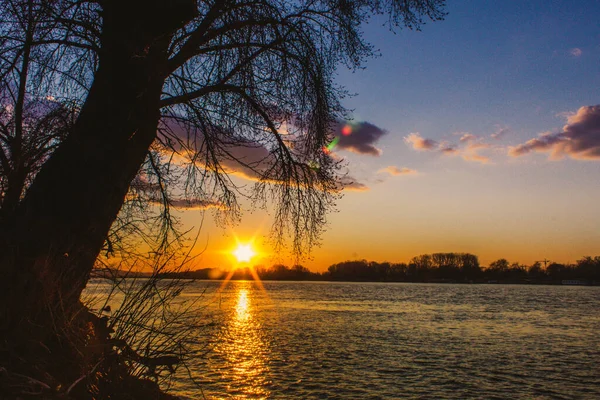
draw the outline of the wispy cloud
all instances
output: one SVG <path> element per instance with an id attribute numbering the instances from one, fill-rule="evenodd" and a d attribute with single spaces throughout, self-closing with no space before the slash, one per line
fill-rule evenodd
<path id="1" fill-rule="evenodd" d="M 484 164 L 488 164 L 490 162 L 490 158 L 486 156 L 474 152 L 470 153 L 466 152 L 461 156 L 465 161 L 472 162 L 476 162 Z"/>
<path id="2" fill-rule="evenodd" d="M 387 167 L 379 170 L 378 173 L 386 173 L 393 176 L 409 175 L 413 175 L 418 174 L 416 170 L 404 167 L 400 168 L 396 166 L 389 166 Z"/>
<path id="3" fill-rule="evenodd" d="M 453 143 L 446 141 L 439 142 L 435 140 L 424 138 L 418 133 L 412 133 L 404 138 L 405 142 L 414 149 L 421 151 L 427 151 L 436 152 L 448 156 L 459 156 L 466 161 L 471 162 L 487 163 L 490 161 L 489 157 L 479 154 L 480 150 L 491 148 L 491 145 L 484 143 L 482 138 L 467 132 L 461 132 L 456 134 L 461 136 L 458 143 Z"/>
<path id="4" fill-rule="evenodd" d="M 213 208 L 224 210 L 228 208 L 225 205 L 219 202 L 215 201 L 201 200 L 200 199 L 190 200 L 180 199 L 170 200 L 170 206 L 177 209 L 188 210 L 203 210 Z"/>
<path id="5" fill-rule="evenodd" d="M 447 142 L 443 142 L 439 145 L 438 149 L 442 154 L 447 155 L 455 155 L 459 153 L 459 149 L 458 149 L 457 145 Z"/>
<path id="6" fill-rule="evenodd" d="M 574 48 L 570 49 L 569 54 L 570 54 L 575 57 L 580 57 L 583 53 L 582 49 L 575 47 L 577 48 Z"/>
<path id="7" fill-rule="evenodd" d="M 344 176 L 340 181 L 340 183 L 345 191 L 353 191 L 362 192 L 369 191 L 370 189 L 367 185 L 360 182 L 350 176 Z"/>
<path id="8" fill-rule="evenodd" d="M 499 139 L 503 137 L 509 133 L 510 132 L 510 128 L 505 126 L 497 126 L 497 130 L 494 133 L 490 134 L 490 137 L 494 139 Z"/>
<path id="9" fill-rule="evenodd" d="M 522 144 L 509 148 L 508 155 L 515 157 L 521 156 L 533 152 L 550 152 L 549 159 L 556 160 L 566 157 L 582 160 L 600 160 L 600 105 L 593 106 L 585 106 L 578 109 L 576 113 L 572 114 L 567 117 L 567 123 L 560 132 L 548 132 L 540 134 L 537 138 L 533 138 Z"/>
<path id="10" fill-rule="evenodd" d="M 459 141 L 462 142 L 468 142 L 473 141 L 477 139 L 477 136 L 474 135 L 470 133 L 463 133 L 460 138 Z"/>
<path id="11" fill-rule="evenodd" d="M 486 156 L 479 153 L 480 150 L 490 149 L 492 146 L 486 143 L 480 141 L 478 142 L 469 143 L 465 148 L 461 149 L 460 155 L 465 161 L 472 162 L 476 162 L 486 164 L 490 162 L 490 158 Z"/>
<path id="12" fill-rule="evenodd" d="M 418 132 L 416 133 L 410 133 L 408 136 L 404 137 L 404 141 L 414 149 L 417 150 L 435 150 L 439 145 L 437 141 L 430 139 L 423 138 Z"/>

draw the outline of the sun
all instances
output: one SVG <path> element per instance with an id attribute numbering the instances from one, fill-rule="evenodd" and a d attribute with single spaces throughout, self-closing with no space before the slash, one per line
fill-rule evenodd
<path id="1" fill-rule="evenodd" d="M 233 254 L 236 258 L 238 262 L 249 262 L 256 254 L 254 250 L 252 248 L 251 244 L 238 244 L 237 248 L 233 251 Z"/>

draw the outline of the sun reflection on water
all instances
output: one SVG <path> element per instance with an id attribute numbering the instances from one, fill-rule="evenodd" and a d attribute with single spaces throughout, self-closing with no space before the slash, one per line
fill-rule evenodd
<path id="1" fill-rule="evenodd" d="M 269 351 L 268 344 L 263 338 L 260 323 L 256 318 L 253 302 L 254 293 L 250 283 L 237 287 L 237 298 L 235 304 L 217 345 L 215 351 L 219 353 L 226 364 L 226 368 L 219 368 L 224 382 L 229 382 L 227 389 L 229 394 L 239 398 L 266 398 L 271 394 L 267 386 L 271 384 L 268 364 L 269 358 Z"/>
<path id="2" fill-rule="evenodd" d="M 246 320 L 248 317 L 248 293 L 247 289 L 241 289 L 238 295 L 238 299 L 236 307 L 236 316 L 238 320 Z"/>

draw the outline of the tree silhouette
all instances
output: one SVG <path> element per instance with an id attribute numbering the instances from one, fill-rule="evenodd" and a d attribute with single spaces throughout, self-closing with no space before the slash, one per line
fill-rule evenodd
<path id="1" fill-rule="evenodd" d="M 386 13 L 389 25 L 419 29 L 425 19 L 442 19 L 443 0 L 284 1 L 108 0 L 0 0 L 0 107 L 12 117 L 11 125 L 2 120 L 2 146 L 2 163 L 2 210 L 0 214 L 0 305 L 3 344 L 36 327 L 59 325 L 80 311 L 78 300 L 100 251 L 107 243 L 108 234 L 131 191 L 161 205 L 167 233 L 169 226 L 169 207 L 183 203 L 219 207 L 237 216 L 239 188 L 232 176 L 238 174 L 257 182 L 249 196 L 259 204 L 272 199 L 275 209 L 274 237 L 281 241 L 289 232 L 296 253 L 307 251 L 315 242 L 341 188 L 338 163 L 321 149 L 332 139 L 331 125 L 345 114 L 340 102 L 345 92 L 332 81 L 335 66 L 341 64 L 356 69 L 374 50 L 361 36 L 360 26 L 370 15 Z M 44 99 L 59 102 L 72 117 L 66 131 L 49 120 L 38 129 L 28 123 L 27 110 Z M 44 138 L 41 144 L 29 138 Z"/>
<path id="2" fill-rule="evenodd" d="M 274 265 L 270 267 L 256 266 L 254 268 L 261 280 L 319 280 L 381 282 L 419 282 L 442 283 L 488 283 L 490 280 L 506 284 L 560 284 L 564 280 L 575 280 L 577 284 L 594 285 L 600 284 L 600 257 L 585 257 L 572 264 L 551 263 L 552 268 L 542 269 L 540 261 L 528 266 L 515 262 L 511 264 L 505 259 L 494 261 L 489 268 L 481 269 L 477 256 L 469 253 L 437 253 L 429 255 L 425 254 L 413 258 L 410 264 L 382 262 L 363 260 L 349 260 L 333 264 L 324 272 L 313 272 L 300 265 L 295 265 L 291 268 L 281 264 Z M 210 269 L 201 269 L 196 271 L 170 272 L 162 275 L 170 278 L 181 277 L 192 279 L 209 279 L 222 276 L 222 274 L 210 274 Z M 242 269 L 240 274 L 234 274 L 232 279 L 250 279 L 251 273 Z M 433 264 L 432 260 L 441 258 L 445 261 L 441 264 Z M 453 273 L 448 275 L 449 269 Z"/>

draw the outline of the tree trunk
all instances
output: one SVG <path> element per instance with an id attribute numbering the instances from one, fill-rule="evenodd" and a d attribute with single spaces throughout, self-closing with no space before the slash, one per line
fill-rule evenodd
<path id="1" fill-rule="evenodd" d="M 99 67 L 74 129 L 39 172 L 16 211 L 0 220 L 0 272 L 3 282 L 0 286 L 0 319 L 4 333 L 27 321 L 39 324 L 48 319 L 48 312 L 55 318 L 59 312 L 66 316 L 74 309 L 112 224 L 121 208 L 130 183 L 140 168 L 155 137 L 159 116 L 159 102 L 165 77 L 168 45 L 173 33 L 194 17 L 195 2 L 190 0 L 168 1 L 115 0 L 103 2 L 103 21 Z"/>

